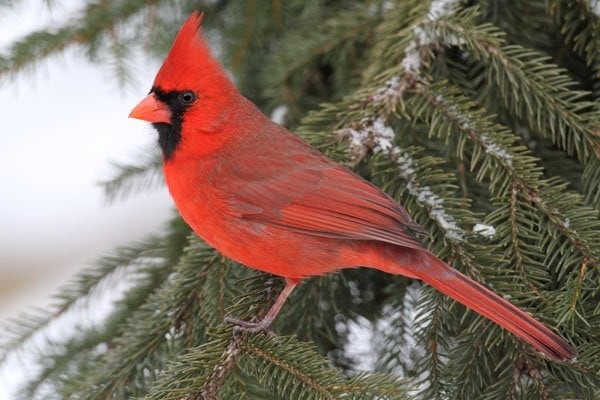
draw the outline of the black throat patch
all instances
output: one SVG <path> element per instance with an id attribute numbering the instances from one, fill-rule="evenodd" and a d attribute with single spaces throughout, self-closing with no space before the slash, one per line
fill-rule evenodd
<path id="1" fill-rule="evenodd" d="M 159 135 L 158 142 L 163 154 L 164 160 L 169 161 L 172 157 L 180 142 L 182 137 L 181 132 L 183 119 L 186 111 L 191 104 L 184 104 L 181 100 L 183 94 L 190 91 L 165 91 L 158 87 L 153 87 L 150 93 L 154 93 L 157 99 L 167 105 L 171 113 L 171 123 L 165 123 L 160 122 L 156 123 L 152 123 L 153 127 L 157 130 Z"/>

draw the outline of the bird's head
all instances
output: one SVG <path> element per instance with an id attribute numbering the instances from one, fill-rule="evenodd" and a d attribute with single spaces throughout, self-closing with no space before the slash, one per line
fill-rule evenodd
<path id="1" fill-rule="evenodd" d="M 210 152 L 223 141 L 223 137 L 215 137 L 221 131 L 231 109 L 231 103 L 240 95 L 217 60 L 212 56 L 208 47 L 203 38 L 200 26 L 203 15 L 195 12 L 184 23 L 174 41 L 170 51 L 156 76 L 150 92 L 131 112 L 129 117 L 151 122 L 159 134 L 159 142 L 165 161 L 169 161 L 177 155 L 182 157 Z"/>

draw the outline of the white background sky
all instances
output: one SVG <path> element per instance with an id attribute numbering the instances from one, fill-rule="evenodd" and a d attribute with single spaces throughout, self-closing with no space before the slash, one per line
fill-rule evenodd
<path id="1" fill-rule="evenodd" d="M 108 205 L 97 182 L 111 176 L 110 161 L 127 162 L 157 139 L 149 124 L 127 118 L 129 111 L 148 91 L 159 64 L 155 61 L 140 60 L 136 69 L 137 83 L 121 90 L 107 67 L 91 65 L 75 51 L 43 63 L 32 73 L 19 74 L 16 79 L 0 83 L 0 116 L 2 114 L 0 175 L 0 324 L 32 305 L 45 306 L 49 300 L 48 296 L 80 269 L 117 246 L 126 244 L 160 228 L 170 215 L 171 202 L 165 190 L 142 195 L 122 203 Z M 56 6 L 50 13 L 41 1 L 27 1 L 14 9 L 0 9 L 0 51 L 4 52 L 8 43 L 34 29 L 46 26 L 55 26 L 82 3 L 78 1 L 53 2 Z M 0 370 L 0 400 L 10 399 L 14 376 Z"/>

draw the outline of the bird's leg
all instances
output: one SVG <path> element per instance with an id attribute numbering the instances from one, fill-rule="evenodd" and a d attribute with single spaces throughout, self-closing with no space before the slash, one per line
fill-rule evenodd
<path id="1" fill-rule="evenodd" d="M 249 322 L 229 317 L 225 317 L 224 322 L 229 323 L 234 325 L 234 333 L 242 331 L 243 332 L 250 332 L 254 333 L 266 330 L 270 327 L 288 297 L 296 286 L 298 285 L 299 281 L 294 279 L 286 278 L 286 285 L 270 309 L 262 320 L 258 322 Z"/>

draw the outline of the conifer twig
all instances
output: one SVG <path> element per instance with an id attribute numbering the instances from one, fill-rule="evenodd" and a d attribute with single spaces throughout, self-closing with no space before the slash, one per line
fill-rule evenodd
<path id="1" fill-rule="evenodd" d="M 238 359 L 243 345 L 242 335 L 238 335 L 234 334 L 233 337 L 222 355 L 219 363 L 215 364 L 214 368 L 212 372 L 205 381 L 205 383 L 199 392 L 197 397 L 184 397 L 182 400 L 192 399 L 197 400 L 209 400 L 216 399 L 219 391 L 227 379 L 234 368 L 236 368 Z"/>

